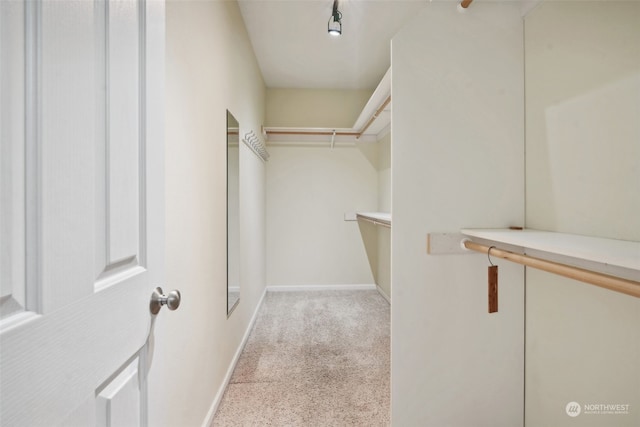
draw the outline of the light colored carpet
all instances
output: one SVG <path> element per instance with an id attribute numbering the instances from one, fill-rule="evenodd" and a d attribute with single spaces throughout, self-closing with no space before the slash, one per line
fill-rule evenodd
<path id="1" fill-rule="evenodd" d="M 264 303 L 211 426 L 388 426 L 390 421 L 390 305 L 375 291 L 319 291 L 315 292 L 267 292 Z"/>

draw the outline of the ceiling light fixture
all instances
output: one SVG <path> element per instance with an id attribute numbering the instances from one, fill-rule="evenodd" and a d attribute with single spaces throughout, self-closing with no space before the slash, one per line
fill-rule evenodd
<path id="1" fill-rule="evenodd" d="M 332 14 L 328 22 L 328 33 L 333 36 L 340 36 L 342 32 L 342 22 L 341 24 L 342 13 L 338 9 L 338 0 L 334 0 L 333 5 Z"/>

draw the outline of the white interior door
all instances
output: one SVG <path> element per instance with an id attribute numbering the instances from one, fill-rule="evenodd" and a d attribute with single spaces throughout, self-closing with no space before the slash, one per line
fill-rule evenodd
<path id="1" fill-rule="evenodd" d="M 146 341 L 153 322 L 148 303 L 153 287 L 162 285 L 164 244 L 163 168 L 164 4 L 157 0 L 1 0 L 0 5 L 0 91 L 1 98 L 0 216 L 0 426 L 104 425 L 105 426 L 146 425 Z"/>

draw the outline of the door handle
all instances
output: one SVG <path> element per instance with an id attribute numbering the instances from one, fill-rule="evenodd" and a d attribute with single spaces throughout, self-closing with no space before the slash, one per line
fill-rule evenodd
<path id="1" fill-rule="evenodd" d="M 175 310 L 179 307 L 181 299 L 181 295 L 178 290 L 174 290 L 170 291 L 167 295 L 164 295 L 162 288 L 158 287 L 152 292 L 150 303 L 150 312 L 155 315 L 159 312 L 163 305 L 166 305 L 169 310 Z"/>

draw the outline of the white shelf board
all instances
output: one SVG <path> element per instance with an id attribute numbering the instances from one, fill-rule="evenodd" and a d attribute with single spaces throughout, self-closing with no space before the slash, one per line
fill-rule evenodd
<path id="1" fill-rule="evenodd" d="M 354 129 L 361 129 L 380 107 L 391 93 L 391 68 L 389 68 L 372 94 L 353 126 Z M 376 119 L 367 130 L 364 134 L 377 134 L 389 124 L 391 119 L 391 102 Z"/>
<path id="2" fill-rule="evenodd" d="M 522 230 L 500 229 L 462 229 L 460 233 L 469 237 L 523 248 L 548 254 L 561 256 L 617 268 L 632 270 L 636 280 L 640 279 L 640 242 L 600 238 L 572 234 L 542 231 L 527 229 Z"/>
<path id="3" fill-rule="evenodd" d="M 375 222 L 381 223 L 385 225 L 391 226 L 391 213 L 375 212 L 356 212 L 357 217 L 361 217 L 361 218 Z"/>

